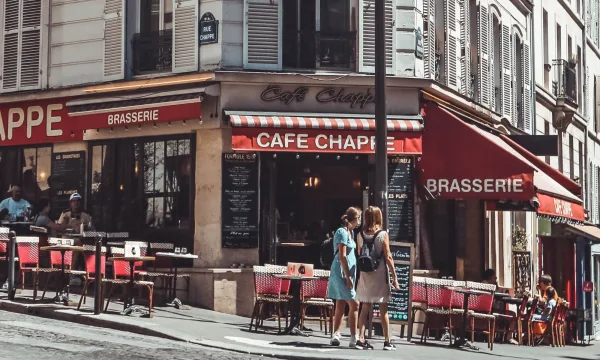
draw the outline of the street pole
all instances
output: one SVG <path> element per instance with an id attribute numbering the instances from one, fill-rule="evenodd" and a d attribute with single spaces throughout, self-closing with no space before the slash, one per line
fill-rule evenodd
<path id="1" fill-rule="evenodd" d="M 95 252 L 95 287 L 94 310 L 94 315 L 101 315 L 102 303 L 102 274 L 101 270 L 102 246 L 102 237 L 99 235 L 97 235 L 95 245 L 96 245 Z"/>
<path id="2" fill-rule="evenodd" d="M 15 252 L 16 234 L 14 231 L 10 231 L 9 236 L 8 262 L 8 300 L 14 300 L 16 290 L 14 282 L 15 268 Z"/>
<path id="3" fill-rule="evenodd" d="M 386 104 L 386 63 L 385 40 L 386 33 L 385 18 L 385 1 L 379 0 L 375 2 L 375 108 L 376 140 L 375 155 L 376 159 L 375 170 L 375 201 L 377 206 L 382 210 L 383 216 L 383 226 L 386 230 L 388 225 L 387 186 L 388 179 L 387 156 L 387 127 Z"/>

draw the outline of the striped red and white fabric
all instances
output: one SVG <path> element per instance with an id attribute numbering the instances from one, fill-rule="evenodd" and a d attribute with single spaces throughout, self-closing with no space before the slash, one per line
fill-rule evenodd
<path id="1" fill-rule="evenodd" d="M 375 130 L 375 120 L 366 118 L 337 118 L 315 117 L 285 116 L 269 116 L 247 115 L 230 115 L 230 119 L 232 127 L 273 128 L 288 128 L 311 129 L 357 130 L 369 131 L 370 130 Z M 387 121 L 388 131 L 412 131 L 416 132 L 424 130 L 421 122 L 417 120 L 408 120 L 394 119 Z"/>

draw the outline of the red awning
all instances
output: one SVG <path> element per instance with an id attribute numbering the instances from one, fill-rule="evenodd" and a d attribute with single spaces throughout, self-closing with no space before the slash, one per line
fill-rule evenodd
<path id="1" fill-rule="evenodd" d="M 286 114 L 231 112 L 227 111 L 232 127 L 232 150 L 253 151 L 317 152 L 352 153 L 373 153 L 375 146 L 375 122 L 372 116 L 341 114 Z M 398 118 L 390 116 L 387 121 L 388 131 L 388 153 L 393 154 L 421 154 L 421 132 L 423 128 L 421 116 Z"/>
<path id="2" fill-rule="evenodd" d="M 464 122 L 455 115 L 433 103 L 424 106 L 426 126 L 423 135 L 423 153 L 421 161 L 417 165 L 419 169 L 421 183 L 427 187 L 429 191 L 443 198 L 462 199 L 500 200 L 504 201 L 529 202 L 536 205 L 539 214 L 564 218 L 577 221 L 584 221 L 582 201 L 564 186 L 568 184 L 571 189 L 574 183 L 559 173 L 553 172 L 549 175 L 535 162 L 530 160 L 530 153 L 523 149 L 516 149 L 514 144 L 510 144 L 504 139 L 478 127 Z"/>

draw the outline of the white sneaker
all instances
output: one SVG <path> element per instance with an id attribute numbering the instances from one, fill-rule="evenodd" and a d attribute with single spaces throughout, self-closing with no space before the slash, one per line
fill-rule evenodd
<path id="1" fill-rule="evenodd" d="M 358 349 L 363 349 L 357 347 L 357 343 L 359 339 L 359 337 L 357 336 L 351 336 L 349 343 L 349 348 Z"/>
<path id="2" fill-rule="evenodd" d="M 330 345 L 333 346 L 338 346 L 340 345 L 340 341 L 341 335 L 340 333 L 335 333 L 332 337 L 330 341 Z"/>

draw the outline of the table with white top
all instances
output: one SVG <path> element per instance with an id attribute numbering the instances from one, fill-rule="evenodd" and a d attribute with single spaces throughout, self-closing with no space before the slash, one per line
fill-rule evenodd
<path id="1" fill-rule="evenodd" d="M 178 270 L 178 266 L 177 262 L 173 262 L 172 266 L 174 274 L 173 272 L 174 277 L 172 289 L 171 291 L 173 299 L 170 303 L 174 305 L 177 308 L 182 308 L 183 304 L 176 296 L 177 286 Z M 154 254 L 156 257 L 160 257 L 174 259 L 198 259 L 198 255 L 190 254 L 182 254 L 167 252 L 158 252 Z"/>
<path id="2" fill-rule="evenodd" d="M 124 312 L 128 307 L 133 306 L 133 293 L 135 280 L 134 275 L 135 262 L 139 262 L 154 261 L 156 257 L 150 256 L 130 256 L 126 257 L 112 257 L 107 260 L 112 261 L 128 261 L 130 268 L 130 280 L 128 286 L 127 296 L 124 302 Z"/>
<path id="3" fill-rule="evenodd" d="M 289 335 L 300 335 L 308 337 L 309 335 L 300 328 L 301 316 L 301 287 L 302 281 L 309 281 L 319 279 L 316 277 L 308 277 L 292 275 L 276 274 L 274 276 L 280 279 L 290 281 L 290 295 L 292 296 L 290 314 L 290 319 L 289 326 L 285 329 L 284 334 Z"/>
<path id="4" fill-rule="evenodd" d="M 61 302 L 68 306 L 69 300 L 66 290 L 64 282 L 65 276 L 65 271 L 64 256 L 67 251 L 78 252 L 82 252 L 84 248 L 80 246 L 64 245 L 52 245 L 50 246 L 45 246 L 40 248 L 40 250 L 45 251 L 59 251 L 61 255 L 61 273 L 59 287 L 60 291 L 53 300 L 56 302 Z"/>

